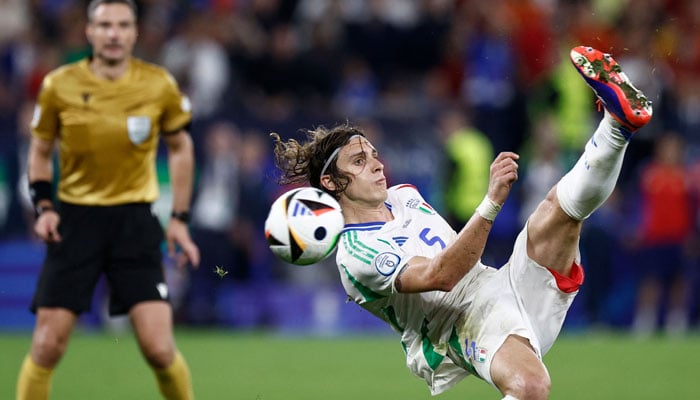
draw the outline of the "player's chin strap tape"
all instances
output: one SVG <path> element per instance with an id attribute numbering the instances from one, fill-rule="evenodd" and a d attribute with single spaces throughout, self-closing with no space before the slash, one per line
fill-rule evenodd
<path id="1" fill-rule="evenodd" d="M 39 180 L 29 183 L 29 192 L 33 205 L 37 206 L 40 201 L 45 200 L 53 201 L 53 185 L 50 181 Z"/>

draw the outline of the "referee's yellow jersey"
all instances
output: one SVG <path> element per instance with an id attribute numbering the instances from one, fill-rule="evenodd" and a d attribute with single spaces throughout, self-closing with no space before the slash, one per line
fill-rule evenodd
<path id="1" fill-rule="evenodd" d="M 58 140 L 60 175 L 57 198 L 66 202 L 83 205 L 113 205 L 140 202 L 154 202 L 158 196 L 158 186 L 155 162 L 160 134 L 176 132 L 185 127 L 191 119 L 190 101 L 180 91 L 176 82 L 166 70 L 158 66 L 136 59 L 131 60 L 127 73 L 118 80 L 110 81 L 96 77 L 89 68 L 88 58 L 56 69 L 45 77 L 31 124 L 32 136 L 48 141 Z"/>

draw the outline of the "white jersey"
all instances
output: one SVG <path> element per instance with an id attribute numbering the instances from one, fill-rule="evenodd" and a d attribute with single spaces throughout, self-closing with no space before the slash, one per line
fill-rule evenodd
<path id="1" fill-rule="evenodd" d="M 414 186 L 405 184 L 389 188 L 386 204 L 395 218 L 391 221 L 346 225 L 340 238 L 336 259 L 343 285 L 349 297 L 358 304 L 386 322 L 401 335 L 401 342 L 407 357 L 407 365 L 413 374 L 425 380 L 434 395 L 443 392 L 468 375 L 474 374 L 493 384 L 489 373 L 492 357 L 508 335 L 515 334 L 528 338 L 539 355 L 547 350 L 558 333 L 574 294 L 564 294 L 557 290 L 553 275 L 527 258 L 525 248 L 525 230 L 519 235 L 511 262 L 500 269 L 488 267 L 478 262 L 451 292 L 435 291 L 408 294 L 396 292 L 394 284 L 396 276 L 413 256 L 434 257 L 456 238 L 456 233 L 444 219 L 428 205 Z M 517 259 L 518 265 L 534 267 L 526 274 L 510 266 Z M 532 292 L 537 300 L 528 305 L 528 296 L 522 296 L 520 291 Z M 553 286 L 555 290 L 542 295 L 544 286 Z M 530 308 L 539 314 L 531 319 L 528 314 Z M 542 302 L 553 309 L 542 312 Z M 513 288 L 514 274 L 518 274 L 517 282 Z"/>

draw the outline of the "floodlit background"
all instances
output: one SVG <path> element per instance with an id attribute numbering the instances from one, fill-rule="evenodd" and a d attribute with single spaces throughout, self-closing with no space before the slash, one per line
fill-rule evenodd
<path id="1" fill-rule="evenodd" d="M 481 173 L 498 151 L 510 150 L 522 153 L 520 180 L 496 222 L 483 261 L 496 267 L 506 261 L 514 238 L 534 205 L 575 161 L 600 118 L 593 95 L 570 65 L 568 50 L 575 45 L 589 45 L 610 52 L 654 104 L 654 119 L 631 140 L 617 192 L 586 222 L 581 249 L 587 279 L 564 324 L 565 343 L 603 331 L 613 333 L 612 348 L 618 348 L 617 334 L 634 341 L 631 349 L 650 355 L 648 368 L 653 369 L 671 340 L 697 345 L 699 267 L 700 129 L 700 1 L 676 0 L 142 0 L 140 4 L 137 56 L 168 68 L 194 103 L 192 131 L 197 153 L 197 187 L 194 198 L 192 232 L 203 254 L 202 266 L 197 272 L 167 269 L 179 330 L 216 328 L 222 342 L 263 335 L 321 338 L 370 337 L 390 346 L 388 372 L 409 379 L 398 344 L 386 327 L 345 299 L 332 259 L 311 267 L 296 267 L 277 262 L 267 248 L 262 227 L 270 203 L 286 189 L 275 184 L 269 132 L 301 139 L 301 129 L 347 122 L 363 126 L 380 152 L 391 184 L 414 182 L 429 202 L 459 228 L 482 198 L 488 176 Z M 45 248 L 33 235 L 25 172 L 28 124 L 42 77 L 52 69 L 90 54 L 84 33 L 86 2 L 74 0 L 0 0 L 0 340 L 17 350 L 0 360 L 10 386 L 26 348 L 34 319 L 28 308 Z M 81 317 L 80 332 L 98 332 L 129 342 L 126 321 L 104 317 L 105 286 L 98 286 L 92 312 Z M 164 219 L 169 215 L 168 177 L 164 156 L 158 164 L 162 190 L 156 209 Z M 233 374 L 248 361 L 232 353 L 216 368 Z M 608 364 L 620 357 L 604 349 L 594 363 Z M 361 365 L 345 373 L 353 383 L 364 373 Z M 285 356 L 282 350 L 269 358 L 269 369 Z M 668 349 L 681 355 L 679 369 L 689 348 Z M 561 366 L 576 376 L 576 361 Z M 213 272 L 218 265 L 230 273 L 222 277 Z M 372 363 L 372 352 L 354 363 Z M 553 367 L 554 389 L 556 393 L 558 367 Z M 593 347 L 583 340 L 581 352 Z M 468 146 L 455 145 L 468 136 Z M 420 398 L 428 392 L 419 384 Z"/>

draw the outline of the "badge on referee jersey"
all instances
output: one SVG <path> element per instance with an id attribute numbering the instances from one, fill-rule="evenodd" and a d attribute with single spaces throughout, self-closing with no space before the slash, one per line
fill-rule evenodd
<path id="1" fill-rule="evenodd" d="M 150 117 L 146 116 L 127 116 L 127 129 L 129 138 L 136 146 L 142 143 L 148 138 L 151 128 L 151 124 Z"/>

